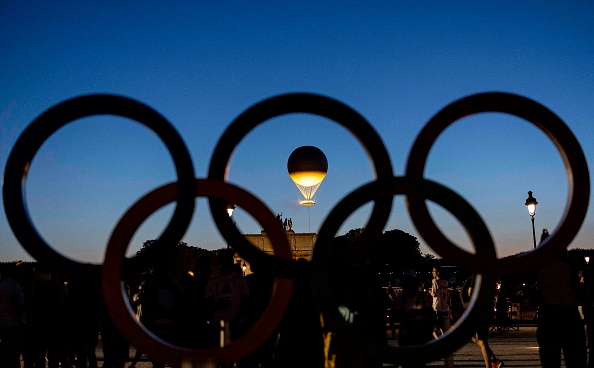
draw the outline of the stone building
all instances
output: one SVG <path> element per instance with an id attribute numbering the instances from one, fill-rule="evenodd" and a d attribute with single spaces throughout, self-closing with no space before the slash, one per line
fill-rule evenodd
<path id="1" fill-rule="evenodd" d="M 304 258 L 311 261 L 313 247 L 317 238 L 317 233 L 296 233 L 292 230 L 285 230 L 285 233 L 288 239 L 293 255 L 293 259 Z M 273 254 L 273 247 L 265 231 L 262 231 L 258 234 L 244 234 L 245 238 L 262 251 L 266 253 Z M 251 273 L 248 261 L 247 263 L 236 254 L 236 263 L 245 264 L 245 273 L 247 274 Z"/>

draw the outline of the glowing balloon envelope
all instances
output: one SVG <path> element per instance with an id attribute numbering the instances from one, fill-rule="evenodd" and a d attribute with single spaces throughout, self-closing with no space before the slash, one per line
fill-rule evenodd
<path id="1" fill-rule="evenodd" d="M 323 152 L 318 148 L 313 146 L 303 146 L 294 150 L 291 154 L 288 160 L 287 167 L 290 176 L 298 188 L 305 198 L 300 204 L 306 206 L 311 206 L 315 204 L 313 197 L 326 175 L 328 167 L 327 159 Z"/>

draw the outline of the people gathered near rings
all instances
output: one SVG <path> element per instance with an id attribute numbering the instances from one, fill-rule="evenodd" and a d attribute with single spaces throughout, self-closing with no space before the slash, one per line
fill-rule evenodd
<path id="1" fill-rule="evenodd" d="M 136 355 L 129 356 L 131 345 L 107 313 L 99 279 L 65 279 L 58 270 L 36 263 L 24 263 L 1 269 L 0 280 L 0 368 L 134 368 L 143 362 L 157 368 L 166 366 L 152 357 L 150 351 L 135 349 Z M 225 347 L 246 334 L 258 322 L 276 288 L 274 278 L 254 264 L 246 274 L 245 264 L 237 260 L 233 249 L 222 249 L 201 255 L 192 272 L 174 272 L 165 262 L 128 277 L 122 285 L 136 319 L 156 337 L 173 345 L 191 349 L 215 349 Z M 455 279 L 436 262 L 430 271 L 419 272 L 409 267 L 401 272 L 394 283 L 384 284 L 373 267 L 382 266 L 363 260 L 346 258 L 332 266 L 333 296 L 345 321 L 377 343 L 395 347 L 422 345 L 447 334 L 463 316 L 475 292 L 475 274 Z M 333 330 L 320 313 L 311 288 L 311 263 L 303 258 L 295 261 L 295 276 L 292 296 L 276 330 L 255 351 L 234 363 L 239 368 L 314 367 L 324 368 L 381 367 L 383 363 L 350 347 L 347 336 Z M 568 368 L 594 367 L 594 359 L 587 359 L 587 344 L 594 342 L 594 272 L 587 269 L 576 270 L 564 255 L 560 255 L 540 267 L 534 274 L 538 282 L 537 339 L 542 368 L 560 368 L 562 358 Z M 496 287 L 497 296 L 493 303 L 494 309 L 485 314 L 485 321 L 468 340 L 478 346 L 486 368 L 502 368 L 505 351 L 494 352 L 488 342 L 490 334 L 506 332 L 510 325 L 508 305 L 509 289 L 499 283 L 480 287 Z M 405 368 L 426 367 L 423 359 L 407 359 L 400 364 Z M 455 353 L 443 358 L 444 366 L 453 368 Z M 99 358 L 95 352 L 100 346 L 103 354 Z"/>

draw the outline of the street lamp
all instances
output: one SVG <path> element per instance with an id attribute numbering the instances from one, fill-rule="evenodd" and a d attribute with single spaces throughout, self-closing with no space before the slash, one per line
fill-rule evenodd
<path id="1" fill-rule="evenodd" d="M 534 197 L 532 195 L 532 191 L 528 191 L 528 197 L 526 200 L 525 204 L 531 217 L 532 226 L 533 234 L 533 240 L 534 248 L 536 248 L 536 240 L 535 233 L 534 218 L 536 207 L 538 203 Z"/>
<path id="2" fill-rule="evenodd" d="M 585 256 L 584 258 L 587 265 L 588 266 L 590 258 L 589 256 Z"/>
<path id="3" fill-rule="evenodd" d="M 232 203 L 227 203 L 226 209 L 229 217 L 231 218 L 234 210 L 236 208 L 234 204 Z M 227 248 L 229 248 L 229 244 L 227 242 Z"/>
<path id="4" fill-rule="evenodd" d="M 236 208 L 234 204 L 232 203 L 228 203 L 226 209 L 229 217 L 231 217 L 235 208 Z"/>

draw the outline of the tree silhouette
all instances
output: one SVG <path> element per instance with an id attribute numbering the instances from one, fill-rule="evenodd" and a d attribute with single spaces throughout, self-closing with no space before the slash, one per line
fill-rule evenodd
<path id="1" fill-rule="evenodd" d="M 431 262 L 435 258 L 431 255 L 423 255 L 420 249 L 420 245 L 417 238 L 399 229 L 395 229 L 383 232 L 371 247 L 369 252 L 363 257 L 351 261 L 360 264 L 366 262 L 380 278 L 382 283 L 394 285 L 401 275 L 403 271 L 410 268 L 419 271 L 431 266 Z M 354 242 L 364 230 L 360 228 L 349 230 L 345 235 L 336 237 L 337 244 L 342 244 L 343 252 L 345 252 L 347 248 L 346 244 Z M 347 262 L 348 257 L 341 260 Z"/>
<path id="2" fill-rule="evenodd" d="M 141 257 L 145 262 L 143 271 L 148 272 L 153 272 L 157 270 L 169 272 L 170 277 L 175 280 L 179 280 L 181 275 L 189 272 L 198 273 L 201 267 L 198 258 L 208 253 L 216 253 L 216 251 L 211 251 L 206 249 L 190 246 L 184 242 L 180 242 L 171 249 L 165 252 L 158 248 L 156 240 L 148 240 L 143 243 L 142 248 L 137 252 L 137 256 Z"/>

